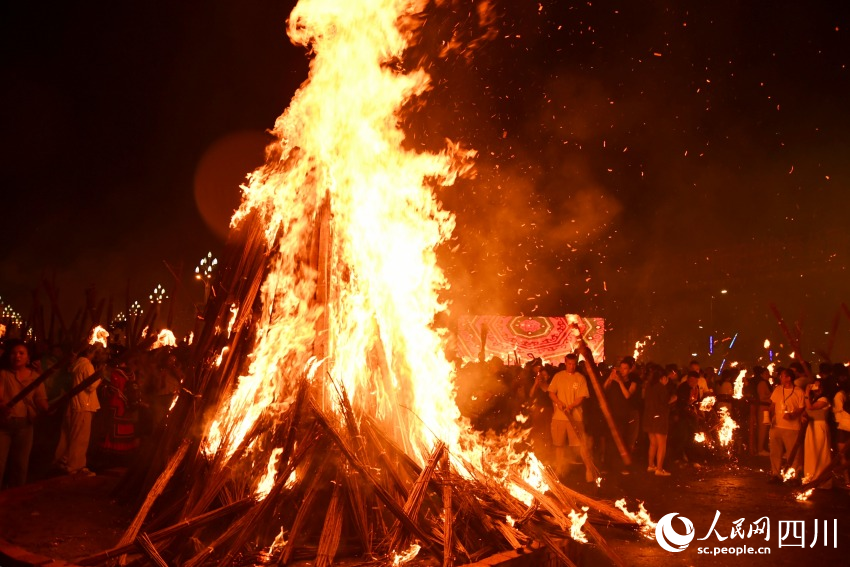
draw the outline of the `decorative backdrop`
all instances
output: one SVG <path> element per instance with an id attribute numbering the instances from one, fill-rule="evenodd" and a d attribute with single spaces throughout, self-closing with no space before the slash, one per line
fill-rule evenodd
<path id="1" fill-rule="evenodd" d="M 465 362 L 478 361 L 484 337 L 485 354 L 487 359 L 495 356 L 510 364 L 523 364 L 535 356 L 558 365 L 566 355 L 576 349 L 579 335 L 588 344 L 596 361 L 604 360 L 604 319 L 581 317 L 577 315 L 567 315 L 563 317 L 497 316 L 465 316 L 459 318 L 457 333 L 457 349 L 459 357 Z"/>

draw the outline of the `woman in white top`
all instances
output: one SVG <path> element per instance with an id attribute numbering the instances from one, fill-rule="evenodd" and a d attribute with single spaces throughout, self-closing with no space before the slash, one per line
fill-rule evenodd
<path id="1" fill-rule="evenodd" d="M 805 404 L 808 421 L 805 437 L 804 448 L 804 472 L 803 483 L 812 481 L 822 474 L 828 467 L 831 461 L 829 428 L 827 420 L 830 406 L 828 399 L 823 393 L 820 381 L 816 381 L 806 386 Z M 831 476 L 816 486 L 818 488 L 832 488 L 832 481 Z"/>

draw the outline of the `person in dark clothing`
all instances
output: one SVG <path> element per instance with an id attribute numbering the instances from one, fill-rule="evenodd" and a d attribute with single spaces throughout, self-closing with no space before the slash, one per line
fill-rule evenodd
<path id="1" fill-rule="evenodd" d="M 697 371 L 692 370 L 688 372 L 686 380 L 680 384 L 676 393 L 676 422 L 673 439 L 674 456 L 686 460 L 694 458 L 694 439 L 697 429 L 697 407 L 701 398 L 699 383 L 700 376 Z"/>
<path id="2" fill-rule="evenodd" d="M 658 476 L 667 476 L 671 474 L 663 468 L 666 451 L 669 425 L 670 404 L 677 399 L 669 387 L 669 380 L 668 375 L 660 366 L 654 366 L 649 369 L 648 381 L 644 401 L 643 428 L 649 437 L 648 472 L 653 472 Z"/>
<path id="3" fill-rule="evenodd" d="M 637 384 L 631 375 L 631 366 L 627 361 L 623 361 L 615 368 L 611 372 L 603 387 L 607 402 L 618 432 L 626 447 L 626 451 L 631 452 L 632 447 L 629 443 L 628 430 L 630 420 L 632 416 L 633 405 L 630 400 L 632 396 L 637 395 Z M 606 445 L 609 449 L 608 461 L 611 466 L 620 462 L 619 456 L 613 455 L 612 449 L 616 449 L 613 442 Z M 624 474 L 630 473 L 625 468 L 620 471 Z"/>

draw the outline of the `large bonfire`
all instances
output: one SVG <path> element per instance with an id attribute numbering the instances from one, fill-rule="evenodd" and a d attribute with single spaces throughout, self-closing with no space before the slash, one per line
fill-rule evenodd
<path id="1" fill-rule="evenodd" d="M 416 557 L 449 565 L 536 543 L 547 546 L 562 563 L 572 563 L 557 540 L 587 540 L 582 530 L 588 508 L 611 523 L 632 524 L 623 513 L 563 487 L 523 446 L 521 433 L 494 442 L 468 429 L 454 401 L 453 367 L 444 354 L 444 338 L 434 324 L 447 281 L 436 263 L 435 249 L 451 235 L 454 219 L 435 199 L 433 188 L 450 184 L 470 166 L 473 153 L 451 144 L 437 154 L 407 148 L 400 122 L 402 109 L 429 87 L 429 75 L 422 69 L 404 72 L 400 63 L 418 27 L 424 0 L 301 0 L 289 18 L 289 36 L 312 52 L 311 73 L 273 129 L 278 141 L 269 148 L 266 164 L 249 176 L 242 205 L 235 215 L 232 253 L 195 345 L 197 372 L 169 416 L 142 509 L 118 547 L 81 562 L 93 565 L 129 552 L 182 565 L 284 564 L 305 558 L 325 566 L 342 557 L 358 557 L 362 562 L 403 563 Z M 589 523 L 583 529 L 600 546 L 605 543 Z"/>

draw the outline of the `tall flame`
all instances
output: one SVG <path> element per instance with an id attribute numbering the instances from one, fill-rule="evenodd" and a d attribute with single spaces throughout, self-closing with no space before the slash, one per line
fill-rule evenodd
<path id="1" fill-rule="evenodd" d="M 508 481 L 507 467 L 536 489 L 544 489 L 541 465 L 533 456 L 513 448 L 525 435 L 520 431 L 511 442 L 471 438 L 455 402 L 453 368 L 444 355 L 444 340 L 433 321 L 445 307 L 438 295 L 449 285 L 436 262 L 436 248 L 450 237 L 455 219 L 437 202 L 432 189 L 453 184 L 458 175 L 469 169 L 474 153 L 451 143 L 438 154 L 411 149 L 400 126 L 401 108 L 429 88 L 429 76 L 422 68 L 403 73 L 399 61 L 414 35 L 426 0 L 301 0 L 290 16 L 288 32 L 293 42 L 309 47 L 313 56 L 308 77 L 274 127 L 278 141 L 268 149 L 267 163 L 252 174 L 243 189 L 243 202 L 232 221 L 235 226 L 251 215 L 263 223 L 271 263 L 261 291 L 262 307 L 248 369 L 209 425 L 205 446 L 208 455 L 221 450 L 231 456 L 257 420 L 271 406 L 278 413 L 291 405 L 304 374 L 322 390 L 316 398 L 327 410 L 338 410 L 338 392 L 344 390 L 356 411 L 375 417 L 420 463 L 439 438 L 444 441 L 462 473 L 466 462 L 493 473 L 493 462 L 503 466 L 499 479 Z M 514 482 L 512 488 L 531 498 Z"/>

